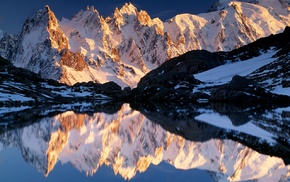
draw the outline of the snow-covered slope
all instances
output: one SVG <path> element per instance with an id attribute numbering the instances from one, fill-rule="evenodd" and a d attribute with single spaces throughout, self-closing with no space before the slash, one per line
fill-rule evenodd
<path id="1" fill-rule="evenodd" d="M 0 135 L 0 141 L 4 147 L 12 146 L 16 146 L 20 148 L 26 160 L 31 163 L 42 173 L 49 175 L 57 162 L 66 163 L 70 163 L 79 170 L 92 174 L 97 172 L 99 167 L 103 165 L 111 166 L 115 174 L 119 174 L 126 179 L 131 179 L 139 172 L 143 172 L 147 170 L 150 165 L 157 165 L 164 160 L 179 169 L 183 170 L 197 168 L 212 171 L 217 174 L 222 173 L 227 180 L 236 181 L 241 181 L 255 179 L 262 181 L 270 181 L 289 180 L 290 168 L 280 158 L 263 155 L 237 142 L 229 140 L 212 139 L 202 142 L 186 140 L 180 136 L 169 133 L 159 125 L 149 120 L 136 110 L 132 110 L 128 105 L 123 105 L 120 111 L 114 114 L 96 113 L 92 115 L 82 114 L 77 114 L 71 111 L 60 114 L 52 118 L 45 118 L 40 121 L 22 129 L 18 129 L 14 131 L 8 131 Z M 246 126 L 256 130 L 255 135 L 262 141 L 267 137 L 273 137 L 274 133 L 270 134 L 264 128 L 270 128 L 270 125 L 259 125 L 251 123 L 226 129 L 229 133 L 237 131 L 240 132 L 248 132 Z M 203 115 L 197 116 L 202 121 L 215 123 L 212 119 L 204 117 L 204 115 L 213 116 L 208 110 L 203 110 Z M 200 127 L 190 131 L 198 133 L 211 126 L 206 126 L 201 123 L 195 123 Z M 224 122 L 215 116 L 213 120 Z M 183 130 L 181 125 L 175 129 Z M 273 111 L 277 114 L 281 111 Z M 267 119 L 272 117 L 268 114 Z M 192 122 L 190 125 L 196 125 Z M 246 137 L 243 134 L 241 138 Z"/>
<path id="2" fill-rule="evenodd" d="M 206 82 L 208 82 L 214 85 L 219 85 L 224 84 L 228 82 L 232 79 L 233 76 L 238 75 L 242 76 L 246 76 L 265 65 L 269 64 L 275 60 L 276 59 L 272 57 L 278 52 L 272 50 L 267 53 L 260 55 L 262 56 L 255 57 L 246 61 L 242 61 L 233 63 L 229 63 L 200 73 L 194 75 L 194 77 L 201 81 Z"/>
<path id="3" fill-rule="evenodd" d="M 269 50 L 268 52 L 256 57 L 250 59 L 245 61 L 238 62 L 225 64 L 209 70 L 194 75 L 195 78 L 206 83 L 201 85 L 199 89 L 210 86 L 215 86 L 224 84 L 228 82 L 232 79 L 234 75 L 247 76 L 268 90 L 274 93 L 286 95 L 290 96 L 290 86 L 283 86 L 283 81 L 289 80 L 289 77 L 287 75 L 287 71 L 281 71 L 281 69 L 287 70 L 288 68 L 289 57 L 290 57 L 289 53 L 285 55 L 278 58 L 274 56 L 278 51 L 273 50 Z M 275 76 L 270 76 L 274 74 Z"/>
<path id="4" fill-rule="evenodd" d="M 182 54 L 190 50 L 203 49 L 210 51 L 228 51 L 242 46 L 263 37 L 283 31 L 285 27 L 290 25 L 289 5 L 283 1 L 269 0 L 252 3 L 236 1 L 232 2 L 220 1 L 227 4 L 224 8 L 214 11 L 197 15 L 180 14 L 165 22 L 157 18 L 151 19 L 146 11 L 138 11 L 134 5 L 126 4 L 120 9 L 116 8 L 113 14 L 108 17 L 103 17 L 92 7 L 82 10 L 71 19 L 63 19 L 58 21 L 48 6 L 26 21 L 15 45 L 9 48 L 13 55 L 7 56 L 7 51 L 0 50 L 2 57 L 11 58 L 14 64 L 31 70 L 47 78 L 52 78 L 71 85 L 77 82 L 86 82 L 90 81 L 101 82 L 114 81 L 123 87 L 128 86 L 135 87 L 139 79 L 149 71 L 157 67 L 167 60 Z"/>
<path id="5" fill-rule="evenodd" d="M 206 87 L 220 85 L 225 84 L 231 80 L 235 75 L 246 76 L 253 80 L 267 90 L 277 94 L 287 95 L 290 96 L 290 86 L 288 85 L 289 79 L 288 70 L 289 72 L 289 64 L 290 52 L 280 57 L 275 56 L 279 50 L 268 50 L 267 52 L 260 55 L 261 56 L 254 57 L 245 61 L 230 63 L 223 65 L 217 67 L 194 75 L 194 77 L 201 81 L 205 82 L 200 85 L 198 89 L 202 89 Z"/>

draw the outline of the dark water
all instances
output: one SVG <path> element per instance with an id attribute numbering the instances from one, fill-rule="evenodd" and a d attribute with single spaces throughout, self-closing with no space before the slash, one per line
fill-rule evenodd
<path id="1" fill-rule="evenodd" d="M 13 115 L 6 114 L 2 115 L 0 139 L 0 171 L 1 181 L 120 181 L 249 181 L 253 180 L 264 181 L 289 181 L 290 172 L 289 159 L 289 134 L 289 107 L 281 108 L 240 108 L 221 105 L 213 105 L 195 106 L 191 108 L 174 108 L 152 105 L 139 107 L 139 112 L 126 104 L 111 110 L 104 108 L 100 109 L 96 112 L 88 112 L 72 110 L 57 112 L 38 112 L 38 115 L 31 115 L 32 110 L 26 110 Z M 11 118 L 10 122 L 6 118 Z"/>

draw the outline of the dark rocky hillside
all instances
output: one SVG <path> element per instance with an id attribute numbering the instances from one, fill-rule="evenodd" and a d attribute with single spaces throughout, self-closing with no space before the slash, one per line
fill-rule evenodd
<path id="1" fill-rule="evenodd" d="M 240 104 L 290 104 L 289 96 L 282 96 L 268 92 L 276 86 L 289 87 L 289 76 L 290 70 L 288 65 L 290 58 L 289 53 L 290 27 L 287 27 L 283 33 L 260 39 L 255 42 L 230 52 L 224 52 L 212 53 L 205 51 L 192 51 L 173 59 L 167 61 L 159 67 L 146 75 L 140 80 L 136 89 L 132 92 L 134 96 L 143 100 L 149 100 L 163 102 L 172 102 L 182 104 L 195 102 L 201 99 L 208 99 L 213 102 L 228 102 Z M 218 85 L 202 86 L 207 84 L 195 79 L 194 74 L 208 70 L 224 64 L 230 64 L 239 61 L 252 59 L 269 51 L 274 51 L 278 52 L 273 57 L 274 61 L 269 64 L 262 67 L 244 78 L 240 77 L 234 77 L 232 81 L 225 85 Z"/>

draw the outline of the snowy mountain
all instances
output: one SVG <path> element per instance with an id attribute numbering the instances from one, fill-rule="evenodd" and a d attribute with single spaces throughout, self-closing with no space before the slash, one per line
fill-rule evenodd
<path id="1" fill-rule="evenodd" d="M 169 110 L 163 110 L 152 112 L 145 111 L 146 117 L 139 112 L 130 108 L 128 104 L 124 104 L 115 114 L 107 114 L 103 112 L 91 114 L 82 114 L 69 111 L 50 117 L 42 117 L 39 122 L 34 123 L 26 127 L 6 131 L 0 134 L 1 145 L 3 150 L 7 147 L 18 147 L 26 161 L 32 164 L 40 172 L 47 175 L 51 172 L 57 162 L 70 163 L 79 170 L 91 175 L 97 172 L 99 167 L 103 165 L 111 166 L 114 173 L 120 175 L 125 179 L 131 179 L 138 173 L 145 172 L 150 165 L 157 165 L 164 161 L 179 169 L 185 170 L 195 168 L 211 171 L 216 178 L 221 176 L 228 181 L 243 181 L 247 180 L 270 181 L 282 181 L 289 180 L 290 168 L 281 158 L 271 157 L 272 153 L 267 155 L 261 154 L 251 148 L 262 146 L 262 152 L 266 153 L 271 148 L 279 150 L 279 140 L 275 138 L 282 134 L 279 130 L 288 131 L 283 124 L 275 125 L 283 121 L 282 117 L 277 121 L 282 112 L 290 112 L 289 108 L 265 110 L 263 115 L 256 116 L 257 109 L 249 116 L 250 122 L 228 124 L 235 117 L 222 113 L 218 113 L 210 109 L 196 108 L 196 120 L 188 117 L 185 113 L 165 113 Z M 281 151 L 287 152 L 284 157 L 289 158 L 289 147 Z M 265 123 L 265 117 L 272 121 L 274 125 Z M 250 111 L 240 111 L 246 115 Z M 249 147 L 240 143 L 244 141 Z M 225 123 L 225 128 L 220 125 Z M 151 122 L 148 118 L 154 119 Z M 284 134 L 289 135 L 289 131 Z"/>
<path id="2" fill-rule="evenodd" d="M 216 52 L 212 53 L 204 50 L 198 50 L 190 51 L 182 55 L 167 61 L 141 78 L 137 86 L 132 91 L 140 102 L 152 102 L 165 103 L 173 108 L 176 106 L 189 105 L 197 102 L 228 103 L 250 107 L 251 104 L 255 107 L 263 105 L 281 105 L 285 106 L 290 105 L 290 68 L 289 64 L 290 56 L 290 46 L 289 41 L 290 31 L 290 27 L 286 27 L 282 33 L 263 38 L 242 47 L 229 52 Z M 132 103 L 136 102 L 132 99 Z"/>
<path id="3" fill-rule="evenodd" d="M 282 32 L 286 26 L 290 24 L 289 6 L 286 1 L 269 0 L 256 2 L 220 1 L 220 4 L 228 4 L 222 8 L 218 8 L 214 11 L 197 15 L 183 14 L 178 15 L 165 22 L 157 18 L 151 19 L 146 11 L 138 11 L 133 4 L 126 4 L 120 9 L 116 8 L 112 15 L 104 18 L 92 7 L 82 10 L 70 19 L 63 19 L 59 22 L 47 5 L 43 10 L 38 11 L 33 17 L 26 20 L 20 33 L 13 39 L 1 39 L 0 44 L 0 52 L 2 57 L 12 60 L 14 65 L 28 69 L 46 78 L 54 79 L 71 85 L 77 82 L 86 82 L 91 81 L 103 83 L 112 80 L 123 87 L 128 86 L 135 87 L 141 77 L 167 60 L 182 54 L 191 50 L 204 49 L 212 52 L 233 50 L 268 35 Z"/>
<path id="4" fill-rule="evenodd" d="M 60 65 L 62 62 L 66 62 L 63 64 L 70 64 L 63 60 L 63 57 L 67 57 L 71 62 L 75 61 L 74 59 L 75 55 L 67 51 L 67 40 L 65 36 L 62 32 L 58 25 L 58 21 L 47 5 L 43 10 L 38 11 L 32 18 L 28 18 L 25 22 L 23 26 L 22 30 L 18 36 L 16 45 L 15 49 L 15 53 L 12 57 L 12 61 L 15 66 L 24 68 L 28 69 L 33 72 L 41 74 L 42 77 L 47 78 L 58 79 L 62 72 Z M 78 62 L 70 66 L 76 66 Z"/>

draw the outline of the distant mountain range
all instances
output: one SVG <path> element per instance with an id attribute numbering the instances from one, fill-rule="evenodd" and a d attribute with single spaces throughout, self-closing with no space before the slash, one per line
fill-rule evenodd
<path id="1" fill-rule="evenodd" d="M 82 10 L 70 19 L 58 20 L 51 9 L 47 6 L 43 9 L 38 11 L 34 16 L 26 20 L 20 33 L 16 35 L 10 35 L 6 33 L 0 32 L 0 55 L 9 60 L 16 66 L 31 70 L 45 78 L 53 79 L 71 85 L 80 82 L 94 81 L 101 84 L 112 80 L 123 87 L 129 86 L 134 87 L 145 74 L 161 65 L 165 61 L 183 54 L 192 50 L 207 50 L 211 52 L 233 50 L 255 41 L 260 38 L 274 34 L 281 33 L 290 24 L 289 1 L 282 0 L 234 1 L 221 0 L 212 7 L 210 12 L 197 15 L 179 14 L 163 23 L 159 18 L 151 19 L 146 11 L 138 11 L 134 5 L 129 3 L 124 5 L 121 9 L 116 8 L 113 14 L 108 17 L 103 17 L 92 7 Z"/>

